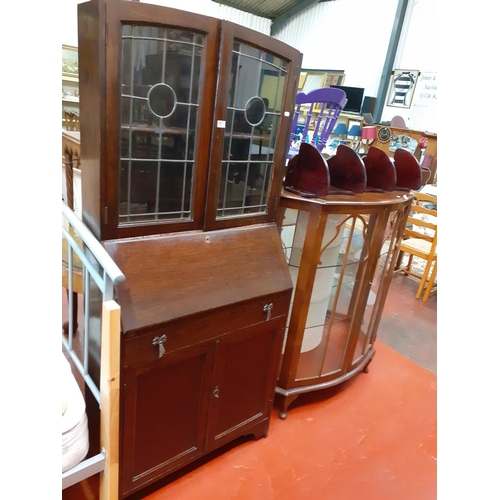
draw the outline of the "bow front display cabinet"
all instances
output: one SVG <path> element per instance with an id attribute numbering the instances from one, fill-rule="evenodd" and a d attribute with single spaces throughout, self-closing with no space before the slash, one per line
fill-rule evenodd
<path id="1" fill-rule="evenodd" d="M 374 342 L 396 261 L 399 247 L 411 204 L 412 195 L 399 191 L 384 193 L 367 192 L 354 195 L 331 195 L 320 198 L 308 199 L 283 191 L 280 202 L 281 220 L 281 237 L 294 287 L 293 298 L 287 325 L 286 339 L 276 394 L 276 399 L 281 418 L 285 418 L 290 404 L 301 394 L 330 387 L 343 382 L 367 367 L 375 353 Z"/>
<path id="2" fill-rule="evenodd" d="M 114 291 L 122 312 L 120 419 L 120 498 L 125 498 L 242 435 L 253 435 L 257 438 L 267 435 L 292 288 L 291 281 L 276 222 L 287 145 L 302 55 L 290 46 L 267 36 L 226 21 L 141 2 L 114 0 L 92 0 L 78 5 L 81 151 L 83 219 L 127 277 Z M 100 311 L 94 311 L 90 321 L 99 322 Z M 91 307 L 100 301 L 90 296 Z"/>

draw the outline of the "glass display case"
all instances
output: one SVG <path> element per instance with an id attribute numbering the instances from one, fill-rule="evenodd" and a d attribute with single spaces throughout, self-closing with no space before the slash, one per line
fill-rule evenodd
<path id="1" fill-rule="evenodd" d="M 346 380 L 364 368 L 365 372 L 375 353 L 374 344 L 381 315 L 395 263 L 412 196 L 401 192 L 327 196 L 323 198 L 307 199 L 283 191 L 281 199 L 281 238 L 294 287 L 291 307 L 287 322 L 285 344 L 276 397 L 282 418 L 286 417 L 288 406 L 302 393 L 329 387 Z"/>

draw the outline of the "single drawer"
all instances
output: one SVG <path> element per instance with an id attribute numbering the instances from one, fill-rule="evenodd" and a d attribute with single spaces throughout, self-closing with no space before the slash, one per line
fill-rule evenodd
<path id="1" fill-rule="evenodd" d="M 269 296 L 264 296 L 212 310 L 173 320 L 138 331 L 127 332 L 124 336 L 122 366 L 126 368 L 138 367 L 150 363 L 156 362 L 168 353 L 197 344 L 215 340 L 237 330 L 273 319 L 282 318 L 285 325 L 291 298 L 291 289 Z"/>

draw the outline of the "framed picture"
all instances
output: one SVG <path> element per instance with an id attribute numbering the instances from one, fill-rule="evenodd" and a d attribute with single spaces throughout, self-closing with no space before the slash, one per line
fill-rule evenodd
<path id="1" fill-rule="evenodd" d="M 324 74 L 314 74 L 308 73 L 305 80 L 302 90 L 305 94 L 312 90 L 318 89 L 323 87 L 323 84 L 325 76 Z"/>
<path id="2" fill-rule="evenodd" d="M 62 75 L 72 77 L 78 77 L 78 48 L 73 46 L 66 45 L 62 44 Z"/>
<path id="3" fill-rule="evenodd" d="M 303 89 L 304 84 L 307 77 L 307 73 L 305 72 L 301 72 L 299 77 L 298 88 L 299 91 Z"/>
<path id="4" fill-rule="evenodd" d="M 410 108 L 417 82 L 418 77 L 421 73 L 417 70 L 403 70 L 399 69 L 393 71 L 388 97 L 387 106 L 390 106 L 402 108 Z"/>
<path id="5" fill-rule="evenodd" d="M 306 93 L 314 89 L 340 85 L 343 83 L 345 76 L 344 70 L 325 70 L 319 69 L 312 70 L 306 69 L 302 69 L 300 75 L 298 89 Z"/>
<path id="6" fill-rule="evenodd" d="M 327 73 L 324 85 L 325 87 L 336 86 L 342 85 L 345 75 L 342 73 Z"/>

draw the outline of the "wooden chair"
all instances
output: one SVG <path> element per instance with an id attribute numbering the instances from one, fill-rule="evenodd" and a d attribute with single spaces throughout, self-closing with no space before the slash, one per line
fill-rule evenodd
<path id="1" fill-rule="evenodd" d="M 347 102 L 346 94 L 343 90 L 336 88 L 318 88 L 307 93 L 299 92 L 296 98 L 296 107 L 292 121 L 287 160 L 298 154 L 301 144 L 307 142 L 315 147 L 321 153 L 325 146 L 329 137 L 332 132 L 339 115 L 344 108 Z M 313 125 L 314 127 L 311 138 L 309 134 L 309 130 Z M 302 115 L 304 123 L 299 123 L 299 119 Z"/>
<path id="2" fill-rule="evenodd" d="M 366 169 L 366 191 L 379 192 L 387 191 L 388 192 L 394 191 L 396 187 L 396 170 L 393 162 L 385 151 L 372 145 L 368 151 L 367 155 L 362 158 Z"/>
<path id="3" fill-rule="evenodd" d="M 423 298 L 423 302 L 427 302 L 430 293 L 437 290 L 436 278 L 437 274 L 437 254 L 436 257 L 433 268 L 432 269 L 431 275 L 428 281 L 427 287 L 426 287 Z"/>
<path id="4" fill-rule="evenodd" d="M 400 148 L 395 151 L 393 156 L 396 173 L 396 190 L 403 190 L 407 191 L 420 189 L 422 185 L 422 169 L 416 158 L 413 154 L 406 150 Z"/>
<path id="5" fill-rule="evenodd" d="M 419 299 L 427 283 L 429 293 L 430 293 L 437 271 L 437 235 L 438 231 L 437 216 L 437 196 L 430 195 L 418 192 L 412 192 L 414 198 L 404 233 L 396 266 L 395 273 L 399 273 L 419 279 L 419 286 L 415 297 Z M 425 268 L 421 276 L 412 267 L 413 257 L 418 257 L 426 262 Z M 409 254 L 408 262 L 405 267 L 401 267 L 402 259 L 405 253 Z M 428 281 L 428 279 L 431 268 L 434 264 L 434 268 Z M 436 205 L 436 210 L 428 207 Z M 426 290 L 427 297 L 423 298 L 425 302 L 429 295 Z"/>
<path id="6" fill-rule="evenodd" d="M 357 152 L 347 146 L 341 144 L 337 147 L 336 154 L 330 157 L 327 161 L 330 174 L 330 190 L 329 194 L 335 193 L 344 194 L 349 194 L 362 193 L 366 190 L 367 180 L 366 169 L 362 159 Z"/>
<path id="7" fill-rule="evenodd" d="M 288 163 L 283 185 L 285 190 L 292 192 L 306 198 L 320 197 L 329 194 L 330 184 L 330 172 L 326 161 L 316 148 L 307 143 L 301 143 L 298 154 L 293 156 Z"/>

